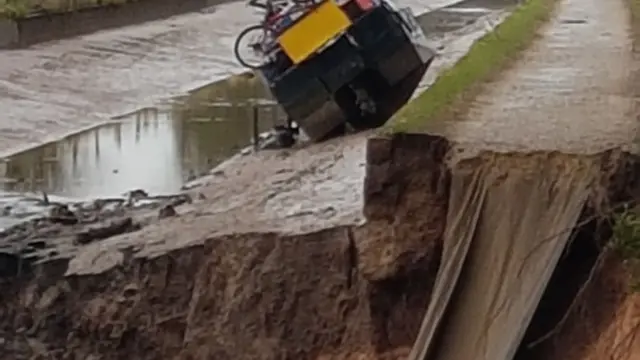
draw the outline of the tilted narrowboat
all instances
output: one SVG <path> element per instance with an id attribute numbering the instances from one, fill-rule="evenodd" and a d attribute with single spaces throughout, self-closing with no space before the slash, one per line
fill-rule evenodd
<path id="1" fill-rule="evenodd" d="M 307 5 L 303 11 L 294 12 L 280 9 L 280 14 L 275 17 L 280 26 L 263 27 L 264 35 L 272 38 L 273 46 L 267 51 L 263 49 L 264 60 L 255 66 L 244 63 L 255 69 L 292 122 L 296 123 L 311 141 L 319 141 L 344 133 L 345 129 L 365 130 L 381 126 L 408 101 L 435 56 L 435 52 L 427 45 L 425 36 L 410 9 L 397 7 L 389 0 L 319 0 Z M 239 40 L 236 44 L 236 56 L 240 59 Z M 288 8 L 300 8 L 299 1 Z"/>

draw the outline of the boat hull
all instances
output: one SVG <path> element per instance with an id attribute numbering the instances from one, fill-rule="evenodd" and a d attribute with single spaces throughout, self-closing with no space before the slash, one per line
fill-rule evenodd
<path id="1" fill-rule="evenodd" d="M 427 46 L 424 35 L 408 9 L 395 9 L 391 6 L 380 6 L 363 16 L 332 44 L 312 57 L 297 65 L 271 63 L 261 70 L 263 80 L 267 83 L 274 97 L 288 115 L 312 141 L 321 141 L 336 134 L 348 124 L 357 130 L 369 129 L 381 126 L 408 101 L 435 56 L 435 52 Z M 373 112 L 363 112 L 358 104 L 354 88 L 363 89 L 375 105 Z"/>

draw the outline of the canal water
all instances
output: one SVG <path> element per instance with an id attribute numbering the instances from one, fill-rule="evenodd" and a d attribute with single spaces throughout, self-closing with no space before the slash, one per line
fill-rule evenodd
<path id="1" fill-rule="evenodd" d="M 282 119 L 282 112 L 269 98 L 268 92 L 257 78 L 247 73 L 193 91 L 188 95 L 157 107 L 144 109 L 135 113 L 115 119 L 109 123 L 33 149 L 3 160 L 0 164 L 0 184 L 6 193 L 44 192 L 72 199 L 115 196 L 134 189 L 142 189 L 153 194 L 175 193 L 188 180 L 201 175 L 252 142 L 254 110 L 258 113 L 259 131 L 266 131 Z"/>

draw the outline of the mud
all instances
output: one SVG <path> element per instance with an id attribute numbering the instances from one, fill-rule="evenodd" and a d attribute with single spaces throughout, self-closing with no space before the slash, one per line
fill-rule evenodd
<path id="1" fill-rule="evenodd" d="M 0 223 L 0 253 L 3 258 L 3 276 L 10 276 L 22 273 L 35 263 L 53 261 L 61 256 L 65 258 L 77 251 L 78 247 L 110 237 L 137 230 L 158 218 L 173 216 L 171 212 L 181 205 L 191 203 L 192 199 L 187 195 L 152 196 L 141 190 L 135 190 L 118 196 L 79 202 L 66 199 L 57 200 L 46 195 L 41 198 L 25 198 L 21 195 L 18 200 L 3 205 L 2 210 L 5 216 Z"/>
<path id="2" fill-rule="evenodd" d="M 41 202 L 43 192 L 53 201 L 64 203 L 91 202 L 95 198 L 114 199 L 131 190 L 142 189 L 153 195 L 167 195 L 179 193 L 185 183 L 208 173 L 211 169 L 250 143 L 252 136 L 252 120 L 253 106 L 257 110 L 259 130 L 264 131 L 276 124 L 280 116 L 278 107 L 263 101 L 267 92 L 255 78 L 241 75 L 192 91 L 186 97 L 174 99 L 163 107 L 147 109 L 120 118 L 102 126 L 5 158 L 0 167 L 0 229 L 46 215 L 50 209 Z"/>

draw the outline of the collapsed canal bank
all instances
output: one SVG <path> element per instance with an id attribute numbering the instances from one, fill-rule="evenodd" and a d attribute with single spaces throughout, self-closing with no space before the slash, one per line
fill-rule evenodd
<path id="1" fill-rule="evenodd" d="M 435 299 L 437 275 L 451 252 L 451 228 L 484 240 L 470 246 L 471 260 L 481 259 L 477 251 L 487 249 L 488 240 L 525 237 L 532 246 L 560 230 L 573 228 L 576 222 L 595 226 L 589 213 L 599 212 L 632 196 L 624 188 L 636 189 L 636 158 L 619 150 L 597 151 L 589 155 L 559 153 L 551 149 L 531 154 L 504 154 L 487 152 L 458 163 L 449 161 L 459 145 L 436 135 L 397 135 L 390 138 L 369 141 L 365 162 L 364 138 L 355 136 L 297 151 L 269 153 L 243 158 L 244 167 L 223 167 L 200 192 L 206 199 L 177 216 L 134 233 L 87 245 L 70 260 L 60 257 L 3 280 L 9 294 L 19 292 L 18 298 L 4 295 L 2 312 L 12 325 L 3 329 L 12 352 L 25 356 L 67 353 L 87 357 L 118 358 L 125 356 L 151 359 L 178 356 L 189 358 L 305 358 L 354 359 L 359 357 L 405 359 L 420 328 L 421 316 Z M 579 276 L 559 276 L 558 288 L 568 289 L 568 298 L 592 265 L 578 250 Z M 554 324 L 543 321 L 548 314 L 543 311 L 534 317 L 525 339 L 538 339 Z M 443 328 L 449 340 L 454 339 L 462 321 L 471 317 L 450 317 Z M 550 292 L 551 313 L 562 313 L 561 297 Z M 473 284 L 474 268 L 466 267 L 458 283 Z M 457 285 L 453 295 L 455 306 L 464 299 Z M 593 340 L 575 337 L 574 347 L 581 347 Z M 486 292 L 507 295 L 501 300 L 515 298 L 514 292 Z M 577 238 L 591 240 L 593 230 Z M 511 258 L 530 257 L 523 250 Z M 523 331 L 524 321 L 511 325 Z M 507 266 L 503 274 L 520 274 L 521 270 L 510 272 Z M 620 280 L 617 291 L 626 291 Z M 471 343 L 461 351 L 473 350 Z"/>
<path id="2" fill-rule="evenodd" d="M 316 194 L 316 209 L 288 217 L 271 213 L 268 205 L 254 214 L 247 213 L 247 203 L 224 213 L 188 212 L 149 226 L 146 230 L 87 245 L 71 259 L 59 258 L 2 278 L 2 305 L 4 343 L 17 358 L 41 352 L 59 356 L 118 358 L 126 355 L 146 360 L 178 356 L 186 358 L 275 358 L 279 357 L 353 359 L 357 357 L 403 359 L 409 353 L 427 306 L 433 298 L 435 274 L 452 249 L 450 239 L 480 233 L 494 239 L 496 225 L 505 230 L 505 240 L 517 229 L 531 235 L 530 249 L 549 235 L 563 232 L 577 247 L 602 245 L 594 237 L 607 229 L 582 233 L 580 229 L 608 225 L 605 218 L 591 216 L 638 194 L 638 158 L 614 150 L 589 156 L 548 153 L 513 155 L 508 158 L 491 154 L 452 166 L 445 161 L 452 145 L 444 138 L 425 135 L 402 135 L 368 142 L 364 213 L 368 221 L 347 217 L 343 208 L 323 209 Z M 569 255 L 566 266 L 574 276 L 556 275 L 558 292 L 546 295 L 548 306 L 535 315 L 528 339 L 534 339 L 550 330 L 549 314 L 562 314 L 567 302 L 559 300 L 579 288 L 595 258 Z M 529 258 L 527 251 L 511 253 L 513 259 Z M 504 222 L 503 214 L 512 213 L 513 222 Z M 567 229 L 559 213 L 569 216 Z M 582 228 L 570 231 L 573 222 L 582 224 Z M 269 201 L 267 196 L 250 208 Z M 291 186 L 307 187 L 292 180 Z M 514 164 L 522 171 L 514 174 Z"/>

